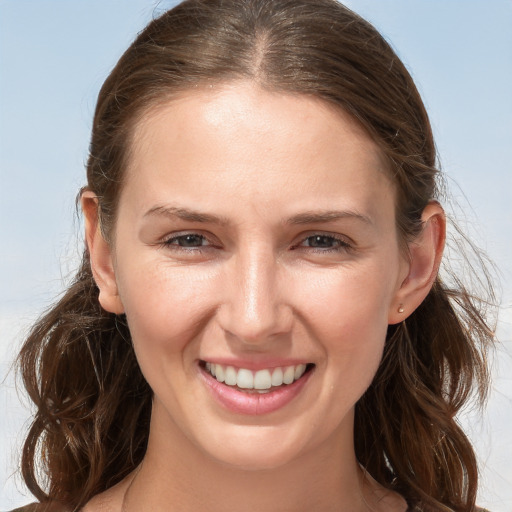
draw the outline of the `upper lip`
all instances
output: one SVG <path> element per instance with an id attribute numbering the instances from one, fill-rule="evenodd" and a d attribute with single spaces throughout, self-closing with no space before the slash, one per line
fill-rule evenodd
<path id="1" fill-rule="evenodd" d="M 310 360 L 299 358 L 267 358 L 263 359 L 259 358 L 257 360 L 253 359 L 241 358 L 206 357 L 199 360 L 199 362 L 208 362 L 214 364 L 218 364 L 226 366 L 231 366 L 237 368 L 243 368 L 255 371 L 282 367 L 295 366 L 301 364 L 311 364 Z"/>

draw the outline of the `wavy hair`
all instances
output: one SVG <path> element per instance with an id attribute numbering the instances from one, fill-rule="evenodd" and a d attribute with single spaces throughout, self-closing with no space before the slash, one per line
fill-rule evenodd
<path id="1" fill-rule="evenodd" d="M 379 145 L 397 189 L 396 221 L 404 248 L 421 230 L 421 213 L 429 201 L 439 198 L 439 172 L 429 118 L 411 76 L 385 39 L 367 22 L 334 0 L 187 0 L 151 22 L 125 52 L 101 88 L 94 117 L 87 169 L 87 188 L 98 196 L 101 228 L 107 241 L 111 238 L 135 125 L 151 108 L 196 85 L 247 79 L 268 90 L 316 97 L 350 114 Z M 29 489 L 41 502 L 58 501 L 76 511 L 95 495 L 120 481 L 142 461 L 147 444 L 152 394 L 138 367 L 125 318 L 102 311 L 86 249 L 81 266 L 66 294 L 35 324 L 18 357 L 22 378 L 37 411 L 23 449 L 22 474 Z M 389 327 L 383 359 L 373 383 L 355 407 L 355 447 L 359 462 L 380 484 L 403 495 L 410 502 L 421 503 L 424 509 L 467 512 L 474 510 L 477 486 L 477 468 L 472 446 L 456 422 L 456 414 L 476 390 L 482 400 L 488 385 L 486 354 L 493 337 L 480 302 L 455 278 L 449 287 L 438 277 L 426 300 L 406 321 Z"/>

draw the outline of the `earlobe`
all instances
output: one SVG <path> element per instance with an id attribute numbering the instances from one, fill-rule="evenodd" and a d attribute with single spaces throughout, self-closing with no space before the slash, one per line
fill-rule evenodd
<path id="1" fill-rule="evenodd" d="M 101 232 L 98 214 L 98 201 L 94 193 L 86 190 L 81 194 L 81 205 L 84 216 L 85 224 L 85 236 L 90 258 L 91 267 L 94 279 L 99 289 L 99 301 L 101 305 L 106 311 L 117 314 L 124 314 L 124 308 L 119 295 L 117 285 L 114 268 L 111 248 Z"/>
<path id="2" fill-rule="evenodd" d="M 409 245 L 409 262 L 407 274 L 400 284 L 390 308 L 388 319 L 388 324 L 396 324 L 406 319 L 422 302 L 429 292 L 436 278 L 441 261 L 446 235 L 446 218 L 442 208 L 436 201 L 432 201 L 423 209 L 422 220 L 423 227 L 421 233 Z"/>

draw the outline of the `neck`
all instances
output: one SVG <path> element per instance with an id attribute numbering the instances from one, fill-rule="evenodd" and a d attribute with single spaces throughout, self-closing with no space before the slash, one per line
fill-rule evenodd
<path id="1" fill-rule="evenodd" d="M 182 512 L 205 510 L 216 512 L 231 510 L 243 510 L 247 512 L 280 512 L 291 509 L 295 512 L 317 510 L 339 510 L 368 511 L 368 485 L 356 460 L 353 448 L 353 437 L 343 433 L 291 461 L 280 466 L 262 470 L 249 470 L 230 466 L 212 458 L 185 437 L 175 425 L 166 425 L 165 429 L 152 427 L 145 459 L 125 495 L 123 512 L 132 512 L 136 510 L 150 510 L 157 511 L 178 510 Z"/>

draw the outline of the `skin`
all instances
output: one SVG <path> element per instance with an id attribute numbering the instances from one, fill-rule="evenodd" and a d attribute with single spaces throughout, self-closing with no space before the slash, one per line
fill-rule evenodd
<path id="1" fill-rule="evenodd" d="M 100 236 L 95 195 L 86 191 L 82 199 L 93 271 L 100 290 L 100 302 L 107 311 L 126 314 L 139 364 L 155 395 L 147 455 L 137 471 L 116 487 L 92 499 L 84 511 L 107 510 L 252 511 L 361 510 L 404 511 L 405 500 L 384 490 L 361 471 L 354 454 L 353 429 L 355 404 L 370 384 L 381 360 L 387 326 L 404 320 L 425 298 L 436 274 L 444 242 L 444 215 L 437 203 L 430 203 L 423 213 L 424 230 L 403 254 L 395 224 L 395 191 L 379 149 L 366 133 L 348 116 L 313 98 L 265 91 L 248 82 L 236 82 L 213 88 L 197 89 L 149 111 L 135 129 L 130 165 L 119 202 L 118 219 L 111 245 Z M 291 359 L 315 364 L 306 384 L 295 398 L 277 411 L 253 416 L 227 410 L 212 398 L 202 377 L 199 362 L 233 357 L 264 368 L 276 360 Z M 186 240 L 199 244 L 191 247 L 179 246 Z"/>

